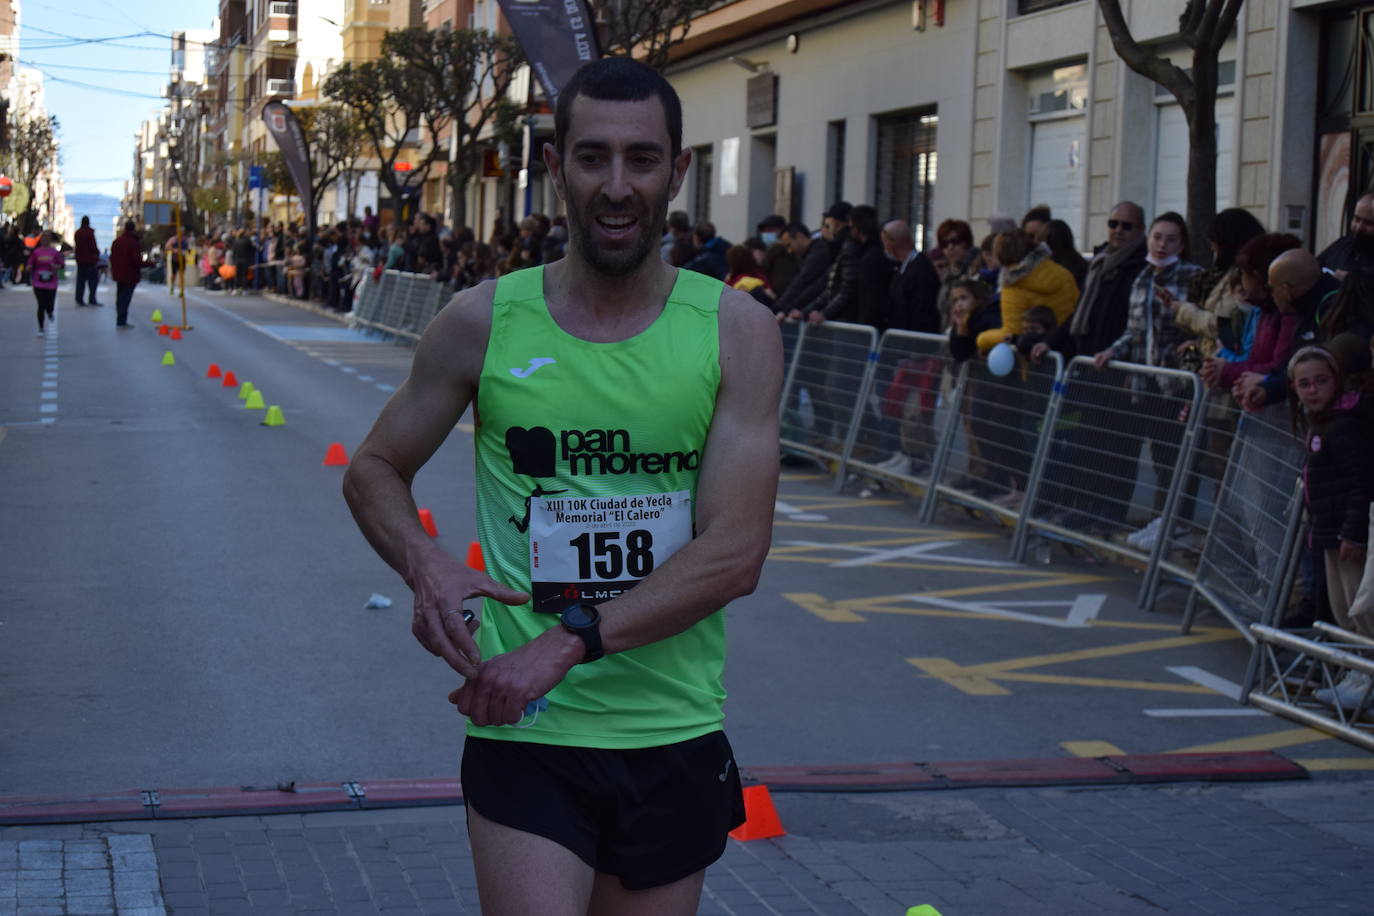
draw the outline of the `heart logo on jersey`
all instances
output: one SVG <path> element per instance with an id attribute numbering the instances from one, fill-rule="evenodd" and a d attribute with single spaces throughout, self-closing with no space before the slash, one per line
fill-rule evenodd
<path id="1" fill-rule="evenodd" d="M 556 441 L 554 433 L 550 429 L 543 427 L 526 428 L 515 426 L 506 429 L 505 443 L 511 457 L 514 473 L 534 477 L 555 477 L 556 457 Z"/>

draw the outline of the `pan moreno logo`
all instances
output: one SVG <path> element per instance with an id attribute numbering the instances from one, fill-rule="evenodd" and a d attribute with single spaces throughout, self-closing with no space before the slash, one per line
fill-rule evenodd
<path id="1" fill-rule="evenodd" d="M 556 477 L 560 461 L 570 476 L 613 476 L 637 473 L 660 474 L 699 470 L 701 450 L 658 452 L 634 450 L 628 430 L 615 428 L 562 430 L 556 434 L 549 428 L 540 426 L 528 428 L 515 426 L 506 429 L 505 442 L 515 473 L 533 477 Z"/>

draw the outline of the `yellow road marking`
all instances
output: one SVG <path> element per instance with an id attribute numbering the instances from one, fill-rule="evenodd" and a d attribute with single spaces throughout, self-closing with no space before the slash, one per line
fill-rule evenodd
<path id="1" fill-rule="evenodd" d="M 1321 731 L 1307 727 L 1295 728 L 1179 749 L 1168 753 L 1209 753 L 1271 750 L 1325 740 L 1331 740 L 1333 736 Z"/>
<path id="2" fill-rule="evenodd" d="M 812 497 L 801 497 L 800 500 L 812 500 L 806 503 L 794 502 L 790 499 L 783 499 L 796 511 L 802 513 L 829 510 L 903 505 L 905 501 L 893 499 L 816 499 Z"/>
<path id="3" fill-rule="evenodd" d="M 473 424 L 469 423 L 455 423 L 455 428 L 462 432 L 472 434 L 475 428 Z"/>
<path id="4" fill-rule="evenodd" d="M 907 658 L 908 662 L 929 676 L 937 678 L 966 693 L 990 695 L 988 685 L 996 681 L 1016 681 L 1207 695 L 1215 692 L 1199 685 L 1077 676 L 1026 673 L 1023 669 L 1036 668 L 1087 660 L 1201 645 L 1206 643 L 1240 638 L 1240 634 L 1228 629 L 1214 628 L 1210 632 L 1191 635 L 1140 641 L 963 666 L 943 658 Z M 999 693 L 1010 693 L 1004 688 L 997 687 Z"/>
<path id="5" fill-rule="evenodd" d="M 1215 696 L 1215 691 L 1210 688 L 1197 685 L 1162 682 L 1026 673 L 1010 673 L 997 675 L 997 680 L 1004 680 L 1121 689 L 1134 689 L 1141 690 Z"/>
<path id="6" fill-rule="evenodd" d="M 948 572 L 970 572 L 970 567 L 965 564 L 951 564 L 919 563 L 893 560 L 868 563 L 864 568 L 882 568 Z M 1022 568 L 980 567 L 976 568 L 979 575 L 1017 576 L 1055 576 L 1055 573 L 1040 573 Z M 776 555 L 770 550 L 769 558 L 782 562 L 795 562 L 830 565 L 837 562 L 837 558 L 796 555 Z M 1093 582 L 1104 581 L 1107 577 L 1083 574 L 1078 574 L 1073 577 L 1075 582 Z"/>
<path id="7" fill-rule="evenodd" d="M 857 612 L 865 610 L 874 613 L 909 614 L 921 616 L 961 616 L 970 619 L 1003 619 L 973 612 L 952 611 L 947 609 L 923 609 L 912 606 L 909 593 L 853 599 L 831 600 L 814 593 L 785 593 L 781 596 L 790 600 L 824 620 L 835 622 L 864 622 Z M 1007 583 L 996 583 L 924 592 L 921 595 L 940 598 L 992 593 L 1099 581 L 1101 577 L 1081 575 L 1058 575 L 1050 573 L 1043 578 Z M 1007 573 L 1007 570 L 979 570 L 983 572 Z"/>
<path id="8" fill-rule="evenodd" d="M 1060 747 L 1077 757 L 1123 756 L 1126 752 L 1110 742 L 1090 740 L 1080 740 L 1078 741 L 1064 741 L 1060 743 Z"/>
<path id="9" fill-rule="evenodd" d="M 922 670 L 928 675 L 939 679 L 969 695 L 980 696 L 997 696 L 1010 695 L 1011 692 L 971 669 L 962 667 L 947 659 L 936 658 L 918 659 L 912 658 L 907 661 Z"/>
<path id="10" fill-rule="evenodd" d="M 1311 771 L 1369 770 L 1374 770 L 1374 756 L 1363 758 L 1327 758 L 1297 759 L 1293 762 Z"/>

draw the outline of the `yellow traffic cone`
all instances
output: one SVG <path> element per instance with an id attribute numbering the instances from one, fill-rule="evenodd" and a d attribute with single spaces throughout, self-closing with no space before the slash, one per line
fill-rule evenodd
<path id="1" fill-rule="evenodd" d="M 241 400 L 246 400 L 249 396 L 251 392 L 255 390 L 253 383 L 250 381 L 244 381 L 240 387 L 238 394 L 238 398 Z"/>
<path id="2" fill-rule="evenodd" d="M 246 409 L 264 409 L 265 405 L 261 392 L 255 389 L 249 393 L 244 405 Z"/>
<path id="3" fill-rule="evenodd" d="M 175 360 L 173 352 L 171 350 L 167 350 L 162 358 L 161 365 L 164 366 L 171 366 L 175 365 Z"/>
<path id="4" fill-rule="evenodd" d="M 285 425 L 285 421 L 280 407 L 275 404 L 267 408 L 266 414 L 261 424 L 270 427 Z"/>
<path id="5" fill-rule="evenodd" d="M 154 310 L 151 316 L 151 321 L 154 323 L 163 322 L 163 316 L 160 308 Z"/>

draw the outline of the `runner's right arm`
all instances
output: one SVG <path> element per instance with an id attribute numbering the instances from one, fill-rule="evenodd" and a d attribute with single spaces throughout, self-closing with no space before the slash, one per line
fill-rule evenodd
<path id="1" fill-rule="evenodd" d="M 529 596 L 501 585 L 448 555 L 422 530 L 411 488 L 415 476 L 443 442 L 475 396 L 490 329 L 494 282 L 459 292 L 428 326 L 417 348 L 409 377 L 391 397 L 350 464 L 343 481 L 343 493 L 364 536 L 383 559 L 400 574 L 415 596 L 412 632 L 428 651 L 441 657 L 464 677 L 474 676 L 481 654 L 460 616 L 443 613 L 461 607 L 463 600 L 482 595 L 510 604 L 522 604 Z"/>

